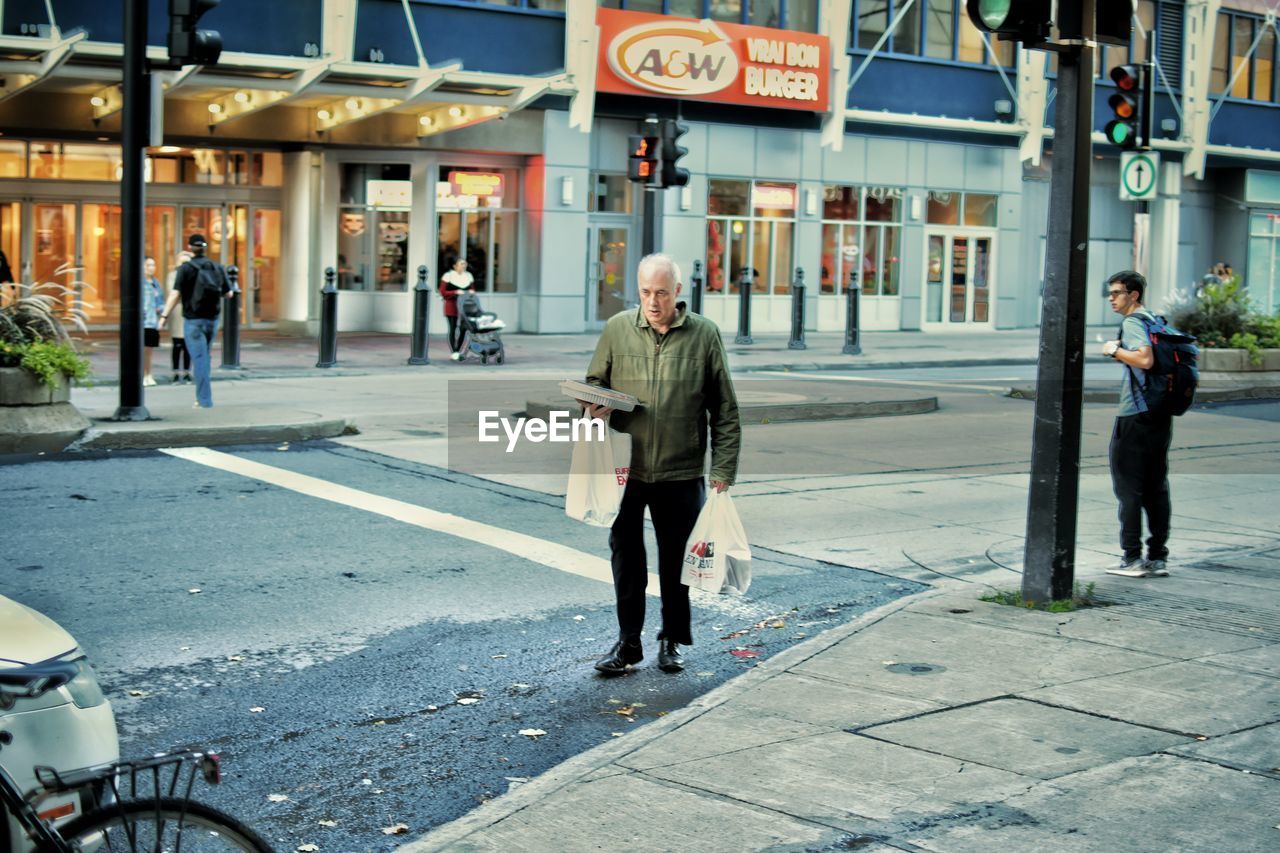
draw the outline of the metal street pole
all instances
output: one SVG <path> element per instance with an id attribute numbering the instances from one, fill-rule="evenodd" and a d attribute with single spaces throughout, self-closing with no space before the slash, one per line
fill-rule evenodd
<path id="1" fill-rule="evenodd" d="M 642 234 L 642 255 L 646 256 L 659 250 L 657 235 L 658 226 L 657 219 L 657 202 L 659 187 L 645 186 L 644 191 L 643 221 Z"/>
<path id="2" fill-rule="evenodd" d="M 1073 586 L 1080 457 L 1091 154 L 1093 115 L 1094 37 L 1096 0 L 1082 0 L 1082 43 L 1068 44 L 1059 55 L 1058 83 L 1039 357 L 1033 433 L 1022 593 L 1024 600 L 1038 604 L 1071 597 Z"/>
<path id="3" fill-rule="evenodd" d="M 142 381 L 143 333 L 142 291 L 145 196 L 144 178 L 145 148 L 148 143 L 151 106 L 150 82 L 145 59 L 148 9 L 146 0 L 125 0 L 123 7 L 123 110 L 121 206 L 121 268 L 119 278 L 121 289 L 119 328 L 119 405 L 111 419 L 117 421 L 147 420 L 150 416 L 145 406 Z"/>

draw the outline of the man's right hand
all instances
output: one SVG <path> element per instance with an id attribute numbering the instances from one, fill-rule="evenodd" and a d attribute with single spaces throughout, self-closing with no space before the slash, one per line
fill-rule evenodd
<path id="1" fill-rule="evenodd" d="M 597 405 L 581 400 L 576 401 L 582 406 L 587 417 L 607 421 L 612 411 L 610 407 L 603 405 Z"/>

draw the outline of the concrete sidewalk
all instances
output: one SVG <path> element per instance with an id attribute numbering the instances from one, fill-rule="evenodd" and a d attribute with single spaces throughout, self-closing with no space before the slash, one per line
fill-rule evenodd
<path id="1" fill-rule="evenodd" d="M 1096 574 L 1096 595 L 1112 605 L 1056 614 L 981 602 L 989 584 L 1016 589 L 1017 575 L 993 564 L 878 610 L 784 652 L 677 712 L 585 753 L 404 847 L 405 851 L 609 850 L 913 850 L 1264 851 L 1280 846 L 1280 580 L 1274 571 L 1278 540 L 1178 567 L 1171 578 L 1134 580 Z M 693 648 L 690 667 L 713 650 Z"/>

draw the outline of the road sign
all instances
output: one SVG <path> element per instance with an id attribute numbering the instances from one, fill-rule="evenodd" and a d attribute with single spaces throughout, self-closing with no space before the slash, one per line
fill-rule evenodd
<path id="1" fill-rule="evenodd" d="M 1143 152 L 1124 152 L 1121 156 L 1120 181 L 1119 196 L 1121 200 L 1147 201 L 1156 198 L 1156 186 L 1159 167 L 1159 155 L 1154 152 L 1147 151 Z"/>

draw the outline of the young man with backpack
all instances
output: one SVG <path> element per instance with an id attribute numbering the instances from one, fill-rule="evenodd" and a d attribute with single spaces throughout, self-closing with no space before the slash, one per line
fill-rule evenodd
<path id="1" fill-rule="evenodd" d="M 165 321 L 179 298 L 182 302 L 185 342 L 192 361 L 196 394 L 196 407 L 207 408 L 212 407 L 211 380 L 211 348 L 222 306 L 222 297 L 231 290 L 225 271 L 222 265 L 206 257 L 207 241 L 203 235 L 197 233 L 190 236 L 188 246 L 193 256 L 177 270 L 174 289 L 170 293 L 161 317 L 161 323 Z"/>
<path id="2" fill-rule="evenodd" d="M 1123 316 L 1119 339 L 1104 342 L 1102 353 L 1124 364 L 1119 408 L 1108 453 L 1114 491 L 1119 502 L 1120 538 L 1123 554 L 1120 564 L 1106 570 L 1109 574 L 1138 578 L 1167 576 L 1167 541 L 1170 533 L 1171 501 L 1168 477 L 1168 451 L 1171 443 L 1172 418 L 1185 412 L 1193 398 L 1197 379 L 1195 339 L 1176 331 L 1145 308 L 1142 303 L 1147 283 L 1142 274 L 1125 270 L 1109 277 L 1107 292 L 1112 309 Z M 1145 511 L 1148 529 L 1147 558 L 1142 557 L 1142 516 Z"/>

